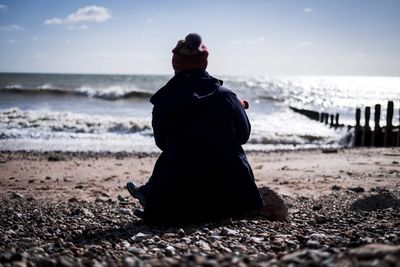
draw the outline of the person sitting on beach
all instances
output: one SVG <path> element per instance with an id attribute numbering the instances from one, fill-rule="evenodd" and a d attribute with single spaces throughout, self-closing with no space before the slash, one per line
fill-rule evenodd
<path id="1" fill-rule="evenodd" d="M 245 102 L 238 99 L 234 93 L 223 86 L 223 82 L 209 75 L 206 71 L 209 53 L 200 36 L 192 33 L 186 36 L 185 40 L 180 40 L 173 50 L 172 65 L 176 74 L 166 84 L 153 95 L 150 101 L 153 105 L 152 120 L 155 142 L 162 152 L 157 160 L 152 174 L 148 182 L 141 187 L 129 181 L 126 187 L 132 196 L 138 199 L 143 206 L 144 210 L 136 210 L 135 214 L 147 221 L 161 223 L 191 223 L 221 220 L 244 215 L 263 208 L 263 201 L 254 180 L 254 176 L 241 145 L 245 144 L 249 138 L 251 127 L 244 108 Z"/>

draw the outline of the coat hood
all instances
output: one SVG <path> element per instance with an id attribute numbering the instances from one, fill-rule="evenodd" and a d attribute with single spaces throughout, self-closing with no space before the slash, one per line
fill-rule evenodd
<path id="1" fill-rule="evenodd" d="M 167 84 L 160 89 L 151 97 L 150 102 L 154 105 L 171 111 L 176 110 L 183 110 L 189 108 L 199 102 L 207 99 L 215 94 L 224 82 L 209 75 L 206 71 L 200 70 L 196 70 L 194 71 L 185 71 L 177 73 Z"/>

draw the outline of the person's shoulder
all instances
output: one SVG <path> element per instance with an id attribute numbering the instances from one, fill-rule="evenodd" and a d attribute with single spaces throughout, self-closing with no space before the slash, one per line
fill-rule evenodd
<path id="1" fill-rule="evenodd" d="M 220 86 L 218 90 L 218 91 L 222 96 L 229 97 L 236 97 L 236 94 L 229 88 L 225 86 Z"/>

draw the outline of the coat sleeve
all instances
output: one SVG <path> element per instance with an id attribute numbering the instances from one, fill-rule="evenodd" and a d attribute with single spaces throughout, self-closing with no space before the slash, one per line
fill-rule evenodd
<path id="1" fill-rule="evenodd" d="M 167 132 L 166 126 L 167 124 L 165 114 L 161 111 L 159 107 L 155 106 L 153 107 L 152 116 L 152 124 L 155 142 L 158 147 L 163 151 L 164 151 L 167 145 L 167 137 L 166 130 Z"/>
<path id="2" fill-rule="evenodd" d="M 235 94 L 230 94 L 229 99 L 233 107 L 234 113 L 234 121 L 236 138 L 238 142 L 240 145 L 245 144 L 248 140 L 250 135 L 251 129 L 251 125 L 246 113 L 238 98 L 237 98 Z"/>

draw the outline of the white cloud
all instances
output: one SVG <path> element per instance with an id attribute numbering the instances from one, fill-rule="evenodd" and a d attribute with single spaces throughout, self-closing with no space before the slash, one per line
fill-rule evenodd
<path id="1" fill-rule="evenodd" d="M 87 30 L 89 27 L 87 25 L 83 24 L 84 25 L 73 26 L 75 25 L 69 25 L 68 28 L 70 30 Z"/>
<path id="2" fill-rule="evenodd" d="M 8 9 L 9 8 L 5 5 L 0 5 L 0 12 L 6 12 Z"/>
<path id="3" fill-rule="evenodd" d="M 77 11 L 69 15 L 63 19 L 59 18 L 55 18 L 49 19 L 44 22 L 45 25 L 60 25 L 64 24 L 69 25 L 69 29 L 75 29 L 75 24 L 84 23 L 91 23 L 89 22 L 98 23 L 103 22 L 109 20 L 111 17 L 111 13 L 107 8 L 99 6 L 93 5 L 94 6 L 89 6 L 78 9 Z M 89 28 L 85 25 L 82 25 L 76 28 L 83 29 Z"/>
<path id="4" fill-rule="evenodd" d="M 309 13 L 313 13 L 313 9 L 311 7 L 308 7 L 304 8 L 303 12 L 309 14 Z"/>
<path id="5" fill-rule="evenodd" d="M 15 25 L 12 25 L 0 26 L 0 31 L 19 31 L 23 30 L 23 28 L 19 26 L 14 24 Z"/>
<path id="6" fill-rule="evenodd" d="M 58 18 L 52 18 L 54 19 L 49 19 L 44 22 L 45 25 L 60 25 L 64 23 L 63 20 L 62 20 Z"/>
<path id="7" fill-rule="evenodd" d="M 312 42 L 308 41 L 301 41 L 303 42 L 299 42 L 297 45 L 300 47 L 310 47 L 314 44 Z"/>

